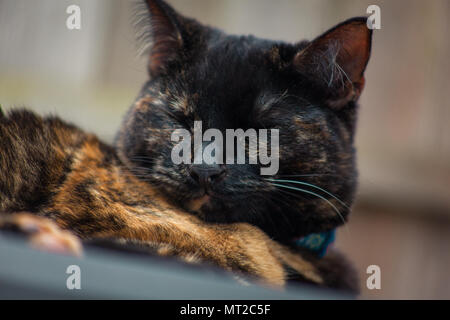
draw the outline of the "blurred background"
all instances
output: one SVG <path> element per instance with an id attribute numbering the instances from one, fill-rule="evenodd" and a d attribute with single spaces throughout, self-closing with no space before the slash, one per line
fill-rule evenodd
<path id="1" fill-rule="evenodd" d="M 356 204 L 347 228 L 341 228 L 336 245 L 354 261 L 361 278 L 362 298 L 415 299 L 450 298 L 450 80 L 450 0 L 412 0 L 379 1 L 373 0 L 168 0 L 179 12 L 236 34 L 252 34 L 262 37 L 290 41 L 313 38 L 341 21 L 354 16 L 365 16 L 368 5 L 377 4 L 381 9 L 381 29 L 374 32 L 372 57 L 366 72 L 366 88 L 362 96 L 357 138 L 360 186 Z M 56 114 L 98 135 L 107 142 L 111 142 L 124 114 L 146 78 L 145 57 L 139 57 L 131 20 L 134 1 L 122 0 L 0 0 L 0 103 L 4 109 L 25 106 L 42 114 Z M 67 30 L 66 25 L 66 8 L 73 4 L 81 6 L 81 30 Z M 373 264 L 381 267 L 381 290 L 366 289 L 367 267 Z"/>

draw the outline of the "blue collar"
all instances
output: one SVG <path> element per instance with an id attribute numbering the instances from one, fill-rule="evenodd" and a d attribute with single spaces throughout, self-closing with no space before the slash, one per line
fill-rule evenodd
<path id="1" fill-rule="evenodd" d="M 325 255 L 330 244 L 334 243 L 335 237 L 335 229 L 326 232 L 318 233 L 314 233 L 307 235 L 303 237 L 294 239 L 294 245 L 296 246 L 305 248 L 317 254 L 321 259 Z"/>

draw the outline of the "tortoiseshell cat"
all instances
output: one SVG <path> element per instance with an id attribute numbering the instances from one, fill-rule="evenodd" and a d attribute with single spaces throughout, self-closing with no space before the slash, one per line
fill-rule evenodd
<path id="1" fill-rule="evenodd" d="M 314 40 L 293 44 L 259 39 L 252 36 L 231 36 L 182 16 L 161 0 L 147 0 L 145 4 L 148 27 L 149 59 L 148 67 L 150 78 L 126 116 L 113 148 L 94 137 L 54 117 L 43 118 L 24 110 L 16 110 L 0 117 L 0 206 L 2 227 L 18 229 L 31 234 L 35 243 L 43 242 L 39 235 L 47 233 L 62 237 L 60 245 L 78 251 L 78 239 L 113 239 L 140 244 L 158 255 L 174 255 L 189 261 L 208 261 L 228 270 L 253 276 L 267 283 L 282 285 L 289 280 L 298 280 L 323 286 L 357 291 L 357 281 L 345 258 L 334 250 L 329 250 L 323 258 L 311 251 L 293 246 L 293 239 L 331 230 L 344 223 L 354 196 L 356 177 L 353 142 L 358 99 L 364 86 L 364 71 L 370 55 L 371 33 L 364 18 L 355 18 L 345 21 Z M 280 135 L 280 170 L 270 181 L 259 175 L 259 165 L 175 165 L 171 160 L 171 133 L 178 128 L 192 130 L 195 119 L 203 121 L 203 129 L 278 128 Z"/>

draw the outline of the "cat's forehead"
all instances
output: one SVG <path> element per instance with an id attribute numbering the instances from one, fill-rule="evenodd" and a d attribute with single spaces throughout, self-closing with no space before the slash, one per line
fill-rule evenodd
<path id="1" fill-rule="evenodd" d="M 246 78 L 249 73 L 260 73 L 267 68 L 272 48 L 276 46 L 275 43 L 258 39 L 252 36 L 229 36 L 219 41 L 211 41 L 207 47 L 198 58 L 194 60 L 195 62 L 190 69 L 196 79 L 200 79 L 209 80 L 217 78 L 226 78 L 234 77 L 235 82 L 239 80 L 238 76 Z"/>
<path id="2" fill-rule="evenodd" d="M 251 36 L 230 36 L 223 39 L 212 41 L 204 51 L 189 64 L 175 77 L 168 80 L 176 82 L 176 89 L 174 93 L 179 94 L 182 88 L 184 95 L 195 95 L 200 101 L 206 99 L 213 99 L 224 102 L 246 99 L 259 93 L 271 89 L 272 84 L 277 81 L 277 74 L 274 69 L 278 67 L 280 56 L 279 45 L 274 42 L 261 40 Z"/>

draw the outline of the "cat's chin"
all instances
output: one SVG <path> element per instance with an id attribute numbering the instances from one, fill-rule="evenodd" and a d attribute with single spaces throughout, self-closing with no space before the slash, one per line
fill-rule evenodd
<path id="1" fill-rule="evenodd" d="M 225 222 L 235 222 L 235 220 L 230 220 L 230 213 L 235 211 L 230 207 L 224 208 L 224 205 L 220 199 L 221 198 L 211 194 L 206 193 L 201 196 L 194 197 L 184 203 L 184 208 L 197 216 L 205 221 L 222 223 Z M 227 204 L 230 205 L 230 203 Z"/>
<path id="2" fill-rule="evenodd" d="M 198 212 L 205 206 L 206 206 L 210 205 L 211 197 L 210 195 L 206 194 L 202 195 L 204 196 L 194 198 L 189 201 L 188 201 L 187 205 L 186 205 L 189 210 L 194 212 Z"/>
<path id="3" fill-rule="evenodd" d="M 201 216 L 205 216 L 208 212 L 210 216 L 212 212 L 218 212 L 223 207 L 222 202 L 224 198 L 222 195 L 213 190 L 209 189 L 199 189 L 191 192 L 190 198 L 185 200 L 182 205 L 184 208 Z"/>

